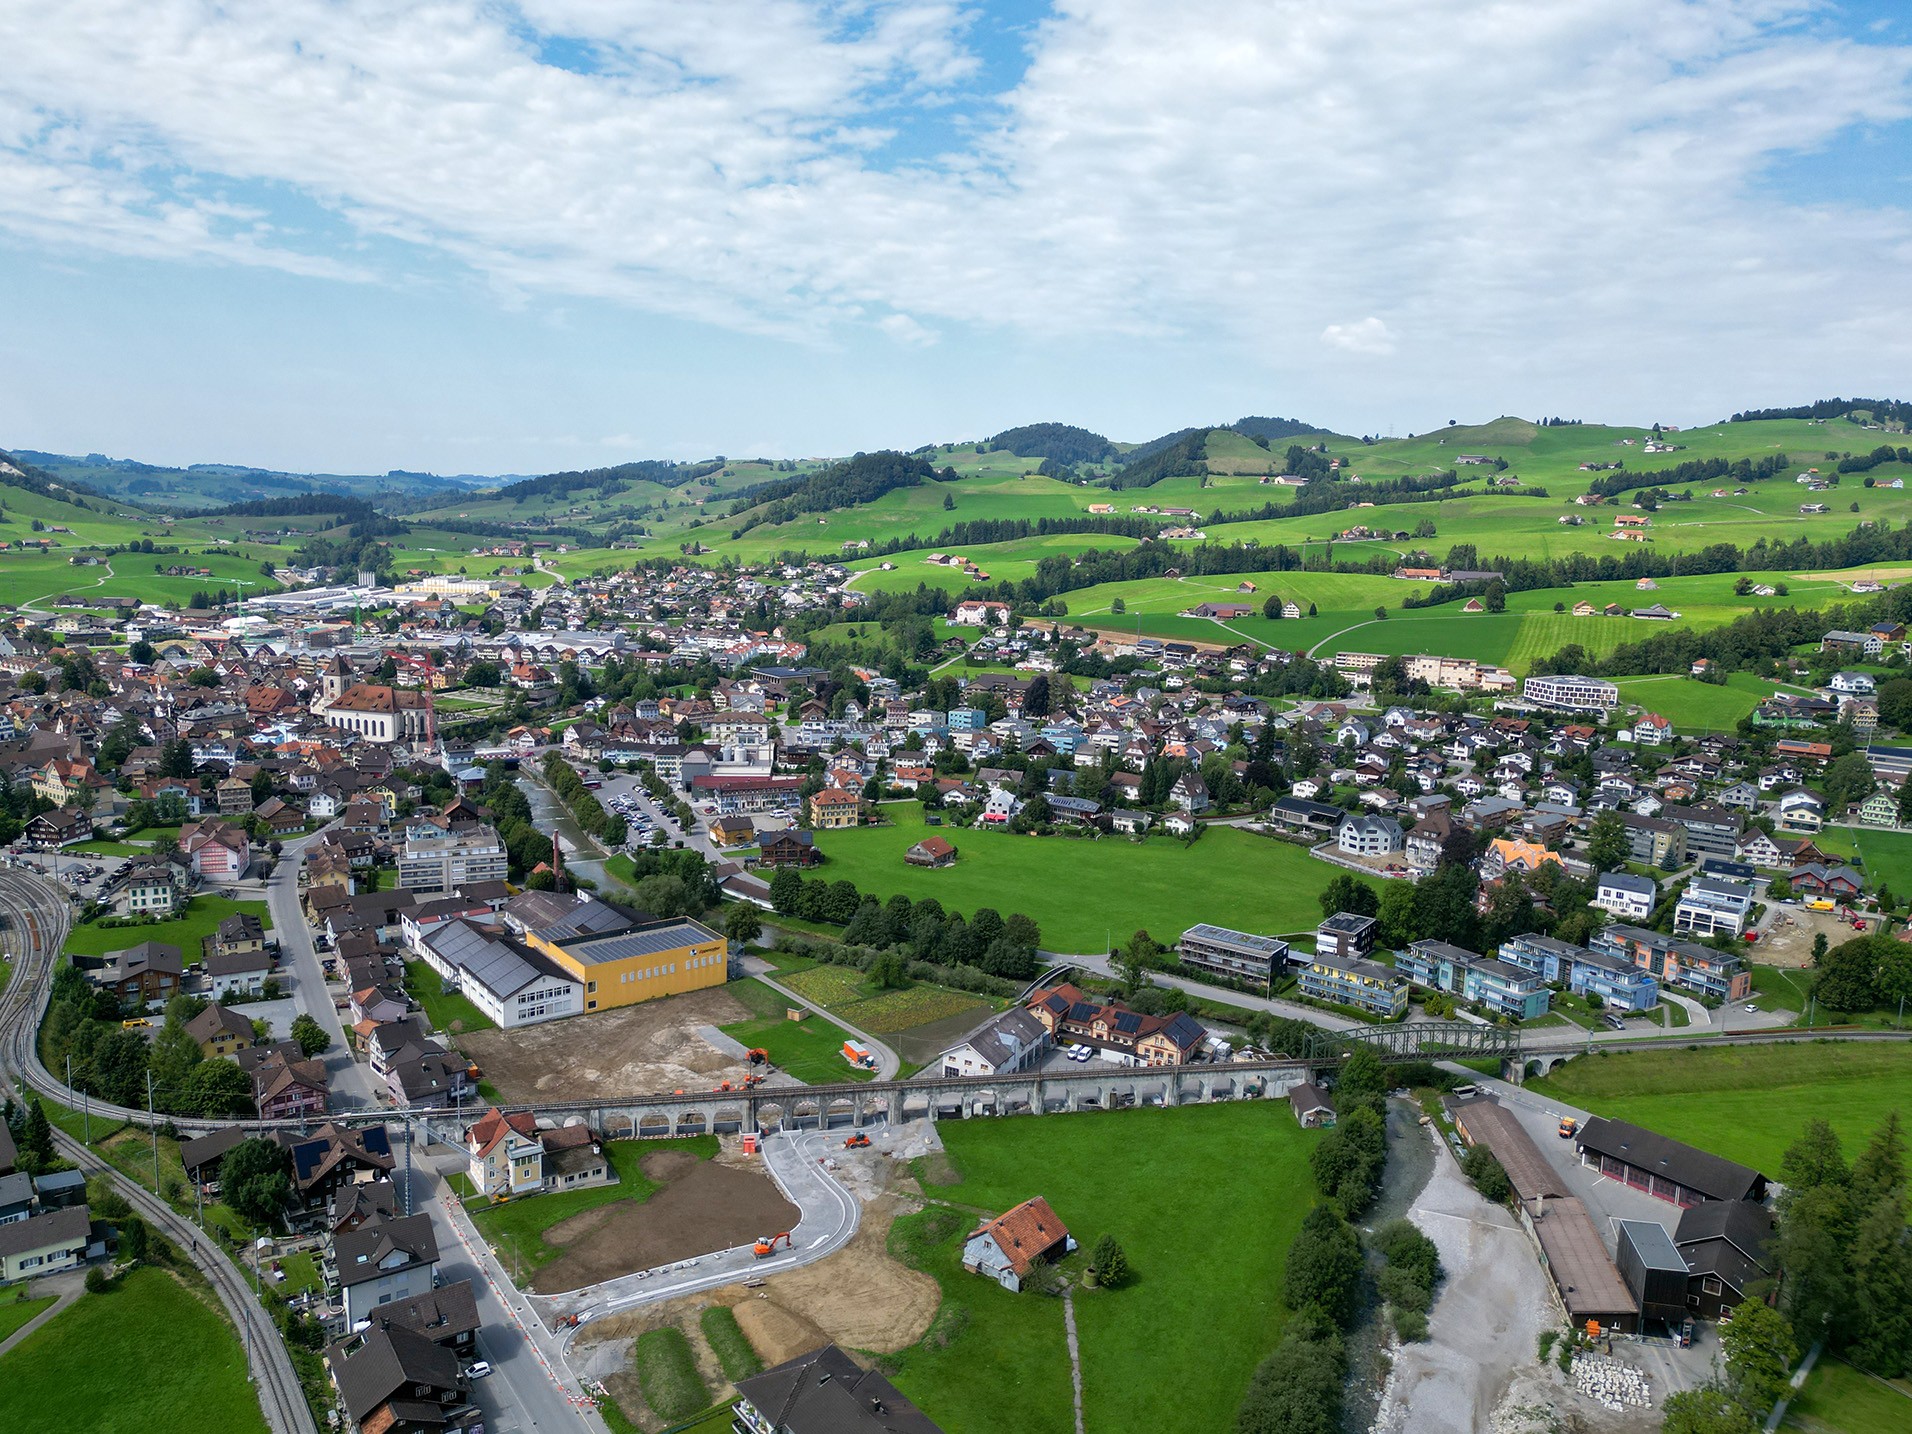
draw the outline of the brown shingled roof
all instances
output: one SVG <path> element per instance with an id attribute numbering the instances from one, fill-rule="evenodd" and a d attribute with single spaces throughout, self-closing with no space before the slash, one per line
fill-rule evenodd
<path id="1" fill-rule="evenodd" d="M 1025 1276 L 1033 1263 L 1068 1238 L 1068 1231 L 1043 1196 L 1031 1198 L 992 1220 L 984 1222 L 969 1233 L 969 1239 L 986 1234 L 998 1244 L 1018 1277 Z"/>

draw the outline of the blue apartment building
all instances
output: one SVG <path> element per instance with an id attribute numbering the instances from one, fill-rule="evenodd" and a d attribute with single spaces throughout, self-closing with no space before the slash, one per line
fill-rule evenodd
<path id="1" fill-rule="evenodd" d="M 1445 992 L 1517 1020 L 1532 1019 L 1548 1012 L 1551 996 L 1541 975 L 1508 961 L 1487 957 L 1440 941 L 1426 940 L 1413 943 L 1407 950 L 1396 954 L 1396 969 L 1412 983 L 1430 989 Z"/>
<path id="2" fill-rule="evenodd" d="M 1539 934 L 1522 934 L 1501 943 L 1497 954 L 1501 960 L 1538 975 L 1550 985 L 1566 986 L 1578 995 L 1596 994 L 1604 1004 L 1635 1012 L 1648 1010 L 1659 1002 L 1659 983 L 1649 971 L 1615 955 L 1593 951 Z"/>
<path id="3" fill-rule="evenodd" d="M 1408 1003 L 1408 981 L 1394 970 L 1380 963 L 1358 958 L 1319 955 L 1299 971 L 1298 982 L 1301 992 L 1310 998 L 1358 1008 L 1380 1017 L 1392 1017 L 1404 1011 Z"/>

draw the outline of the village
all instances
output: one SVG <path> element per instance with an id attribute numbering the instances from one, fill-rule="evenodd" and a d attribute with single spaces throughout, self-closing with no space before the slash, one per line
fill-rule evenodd
<path id="1" fill-rule="evenodd" d="M 1851 847 L 1851 831 L 1896 831 L 1912 748 L 1880 744 L 1879 666 L 1912 646 L 1898 623 L 1831 631 L 1739 729 L 1692 734 L 1591 676 L 1528 675 L 1472 658 L 1340 651 L 1330 662 L 1250 643 L 1120 636 L 978 598 L 952 602 L 929 636 L 930 676 L 841 661 L 817 634 L 857 622 L 868 601 L 834 562 L 728 570 L 665 564 L 531 588 L 509 578 L 430 578 L 391 589 L 334 572 L 220 615 L 135 603 L 21 615 L 2 639 L 12 871 L 56 882 L 72 905 L 37 1058 L 81 1124 L 164 1113 L 177 1211 L 234 1210 L 208 1231 L 270 1268 L 284 1309 L 323 1333 L 324 1365 L 306 1384 L 360 1428 L 497 1428 L 624 1400 L 658 1430 L 675 1407 L 641 1354 L 667 1308 L 700 1323 L 689 1384 L 748 1429 L 889 1428 L 823 1394 L 824 1381 L 933 1430 L 937 1412 L 851 1352 L 913 1347 L 936 1314 L 935 1281 L 880 1251 L 884 1231 L 942 1208 L 922 1172 L 964 1158 L 938 1132 L 985 1116 L 1280 1109 L 1297 1142 L 1351 1117 L 1334 1066 L 1356 1048 L 1414 1060 L 1432 1089 L 1406 1134 L 1455 1170 L 1431 1184 L 1492 1229 L 1534 1296 L 1528 1322 L 1598 1329 L 1644 1401 L 1702 1383 L 1694 1336 L 1772 1275 L 1769 1177 L 1644 1128 L 1520 1093 L 1596 1045 L 1662 1032 L 1772 1040 L 1803 1014 L 1787 995 L 1827 947 L 1883 927 L 1903 902 Z M 1035 1182 L 961 1233 L 960 1268 L 1011 1296 L 1124 1278 L 1066 1181 Z M 10 1148 L 6 1276 L 38 1278 L 125 1256 L 124 1218 L 88 1211 L 89 1184 Z M 1144 859 L 1262 863 L 1248 897 L 1196 873 L 1148 913 L 1113 907 L 1109 940 L 1086 943 L 1063 891 L 1070 863 Z M 1501 1358 L 1467 1374 L 1488 1406 L 1532 1381 Z M 1569 1382 L 1598 1408 L 1617 1385 L 1590 1363 Z M 867 1309 L 811 1273 L 829 1268 L 868 1284 Z M 1202 602 L 1186 614 L 1224 627 L 1247 603 Z M 959 882 L 982 865 L 996 908 L 976 907 Z M 1477 1150 L 1506 1172 L 1504 1204 L 1478 1178 Z M 1434 569 L 1425 581 L 1492 582 L 1497 574 Z M 1024 878 L 987 864 L 1016 842 Z"/>

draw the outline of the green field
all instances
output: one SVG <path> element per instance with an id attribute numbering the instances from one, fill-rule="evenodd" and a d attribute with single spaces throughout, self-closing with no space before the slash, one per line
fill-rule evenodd
<path id="1" fill-rule="evenodd" d="M 86 1430 L 90 1434 L 143 1434 L 155 1430 L 201 1430 L 243 1434 L 268 1428 L 249 1380 L 243 1346 L 208 1294 L 187 1289 L 174 1275 L 156 1267 L 134 1270 L 117 1289 L 103 1294 L 87 1294 L 0 1360 L 0 1427 L 23 1431 Z"/>
<path id="2" fill-rule="evenodd" d="M 1304 848 L 1226 827 L 1209 828 L 1192 846 L 1162 838 L 1148 840 L 1041 838 L 969 829 L 941 829 L 961 853 L 954 865 L 933 871 L 907 866 L 902 855 L 927 833 L 918 803 L 891 803 L 882 808 L 894 825 L 817 833 L 817 844 L 830 858 L 813 879 L 849 879 L 864 893 L 885 899 L 900 892 L 916 899 L 934 895 L 946 909 L 968 913 L 987 905 L 1006 915 L 1019 911 L 1038 922 L 1045 949 L 1080 954 L 1105 951 L 1141 928 L 1167 944 L 1199 921 L 1270 935 L 1311 928 L 1321 919 L 1316 896 L 1341 869 L 1313 859 Z"/>
<path id="3" fill-rule="evenodd" d="M 1698 681 L 1689 676 L 1667 675 L 1621 679 L 1617 684 L 1624 701 L 1669 719 L 1679 731 L 1718 731 L 1731 729 L 1780 687 L 1745 673 L 1732 673 L 1723 686 Z"/>
<path id="4" fill-rule="evenodd" d="M 73 954 L 95 956 L 122 950 L 151 940 L 179 947 L 186 964 L 199 960 L 203 938 L 213 933 L 224 918 L 237 913 L 253 913 L 269 931 L 272 924 L 266 901 L 237 901 L 224 897 L 202 894 L 193 897 L 181 915 L 160 923 L 109 928 L 89 923 L 72 929 L 64 946 Z"/>
<path id="5" fill-rule="evenodd" d="M 1830 855 L 1849 859 L 1855 856 L 1861 858 L 1869 883 L 1883 883 L 1901 897 L 1912 892 L 1912 831 L 1895 831 L 1839 827 L 1828 827 L 1815 836 L 1816 843 Z"/>
<path id="6" fill-rule="evenodd" d="M 1249 1376 L 1277 1337 L 1286 1314 L 1278 1294 L 1287 1248 L 1310 1202 L 1307 1156 L 1313 1140 L 1278 1103 L 1254 1102 L 1167 1110 L 1139 1110 L 1038 1121 L 948 1122 L 940 1129 L 959 1184 L 925 1186 L 932 1201 L 950 1201 L 898 1221 L 891 1247 L 939 1279 L 944 1303 L 923 1342 L 899 1355 L 895 1383 L 951 1434 L 1067 1434 L 1074 1426 L 1061 1302 L 1030 1293 L 1016 1295 L 960 1269 L 961 1239 L 979 1212 L 996 1212 L 1041 1193 L 1086 1250 L 1105 1232 L 1121 1241 L 1135 1277 L 1117 1291 L 1079 1291 L 1076 1300 L 1087 1428 L 1198 1434 L 1229 1428 Z"/>
<path id="7" fill-rule="evenodd" d="M 56 1296 L 28 1298 L 26 1284 L 17 1285 L 5 1298 L 0 1298 L 0 1343 L 4 1341 L 54 1303 Z"/>
<path id="8" fill-rule="evenodd" d="M 847 1033 L 818 1015 L 812 1013 L 800 1021 L 789 1021 L 784 1014 L 790 1005 L 786 998 L 754 979 L 730 982 L 724 989 L 753 1010 L 755 1018 L 721 1027 L 722 1032 L 748 1048 L 764 1048 L 775 1066 L 807 1085 L 873 1080 L 875 1072 L 850 1065 L 840 1052 Z"/>
<path id="9" fill-rule="evenodd" d="M 1777 1045 L 1619 1053 L 1579 1058 L 1545 1079 L 1529 1082 L 1530 1088 L 1605 1116 L 1629 1121 L 1776 1176 L 1782 1154 L 1812 1117 L 1827 1118 L 1851 1152 L 1856 1151 L 1886 1114 L 1895 1109 L 1912 1119 L 1912 1046 L 1804 1042 Z"/>
<path id="10" fill-rule="evenodd" d="M 618 1201 L 646 1202 L 660 1187 L 642 1174 L 641 1159 L 657 1151 L 674 1150 L 709 1159 L 717 1153 L 717 1137 L 708 1135 L 672 1140 L 626 1140 L 605 1142 L 603 1149 L 618 1180 L 613 1184 L 569 1191 L 528 1196 L 469 1210 L 474 1223 L 496 1249 L 519 1271 L 536 1270 L 564 1252 L 545 1243 L 543 1233 L 572 1216 Z"/>
<path id="11" fill-rule="evenodd" d="M 1912 1426 L 1912 1389 L 1905 1380 L 1889 1382 L 1872 1377 L 1829 1357 L 1819 1359 L 1800 1393 L 1792 1399 L 1781 1429 L 1806 1431 L 1810 1434 L 1898 1434 Z"/>
<path id="12" fill-rule="evenodd" d="M 496 1025 L 461 991 L 445 992 L 443 980 L 435 970 L 421 960 L 406 961 L 406 989 L 425 1011 L 435 1029 L 449 1034 L 493 1029 Z"/>

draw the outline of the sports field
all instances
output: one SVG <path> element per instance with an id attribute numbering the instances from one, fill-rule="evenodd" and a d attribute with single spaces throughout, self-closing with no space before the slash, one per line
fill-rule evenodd
<path id="1" fill-rule="evenodd" d="M 930 871 L 906 865 L 903 854 L 928 833 L 918 803 L 886 803 L 881 809 L 894 825 L 816 833 L 817 845 L 829 858 L 812 879 L 852 881 L 865 895 L 935 897 L 948 909 L 968 914 L 983 906 L 1028 915 L 1039 924 L 1045 949 L 1072 954 L 1103 952 L 1143 928 L 1166 944 L 1200 921 L 1268 935 L 1313 928 L 1321 918 L 1316 896 L 1341 869 L 1316 860 L 1304 848 L 1227 827 L 1210 827 L 1191 845 L 1163 837 L 1146 840 L 1042 838 L 970 829 L 938 829 L 960 852 L 955 864 Z"/>
<path id="2" fill-rule="evenodd" d="M 1610 1117 L 1624 1119 L 1776 1176 L 1782 1154 L 1812 1117 L 1825 1117 L 1853 1152 L 1887 1113 L 1896 1109 L 1912 1120 L 1912 1046 L 1825 1042 L 1601 1054 L 1574 1060 L 1549 1077 L 1529 1083 L 1529 1088 Z"/>
<path id="3" fill-rule="evenodd" d="M 1272 1346 L 1287 1315 L 1278 1293 L 1288 1246 L 1311 1202 L 1307 1156 L 1316 1136 L 1298 1128 L 1280 1103 L 1254 1102 L 1024 1120 L 947 1122 L 941 1127 L 950 1168 L 925 1170 L 929 1209 L 898 1221 L 891 1249 L 938 1278 L 945 1300 L 923 1342 L 899 1355 L 895 1383 L 951 1434 L 1068 1434 L 1075 1426 L 1061 1301 L 1027 1293 L 1016 1295 L 960 1269 L 962 1237 L 980 1212 L 998 1212 L 1041 1193 L 1086 1252 L 1103 1233 L 1115 1234 L 1133 1271 L 1133 1282 L 1115 1291 L 1078 1291 L 1075 1297 L 1087 1428 L 1201 1434 L 1229 1428 L 1254 1367 Z"/>

